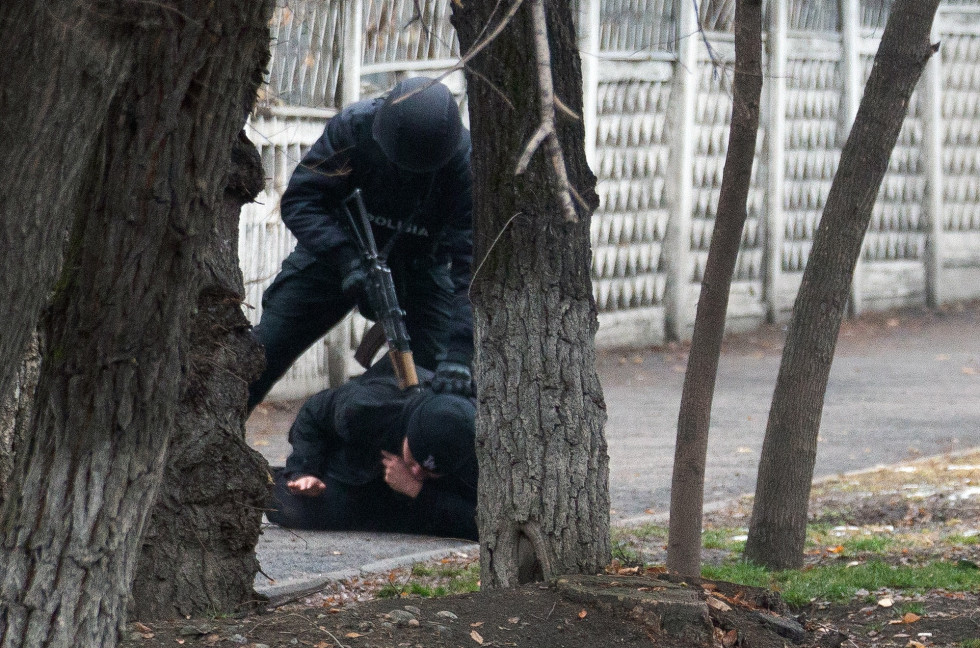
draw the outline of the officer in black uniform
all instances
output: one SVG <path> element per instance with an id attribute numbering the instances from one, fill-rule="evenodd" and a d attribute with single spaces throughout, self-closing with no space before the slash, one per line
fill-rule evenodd
<path id="1" fill-rule="evenodd" d="M 365 274 L 362 259 L 346 228 L 341 203 L 356 189 L 361 189 L 376 243 L 391 269 L 416 364 L 434 371 L 432 389 L 472 395 L 471 363 L 473 352 L 472 314 L 467 294 L 471 278 L 472 250 L 472 186 L 469 132 L 463 128 L 456 102 L 446 86 L 426 78 L 411 78 L 398 83 L 385 98 L 361 101 L 347 107 L 329 121 L 323 133 L 294 172 L 281 201 L 282 219 L 299 243 L 284 261 L 280 272 L 263 295 L 261 320 L 253 331 L 266 350 L 266 370 L 249 388 L 249 412 L 258 404 L 299 355 L 357 306 L 363 316 L 373 320 L 364 292 Z"/>
<path id="2" fill-rule="evenodd" d="M 267 513 L 269 521 L 288 528 L 328 530 L 365 530 L 424 534 L 476 540 L 477 461 L 475 454 L 475 407 L 473 399 L 446 392 L 436 393 L 426 388 L 416 391 L 401 391 L 392 372 L 380 362 L 365 374 L 337 388 L 325 390 L 311 397 L 301 409 L 288 434 L 292 450 L 285 467 L 275 472 L 274 499 Z M 427 382 L 432 373 L 420 368 L 420 378 Z"/>

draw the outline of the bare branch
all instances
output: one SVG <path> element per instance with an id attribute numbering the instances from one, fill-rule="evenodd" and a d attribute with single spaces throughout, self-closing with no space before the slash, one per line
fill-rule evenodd
<path id="1" fill-rule="evenodd" d="M 538 72 L 539 111 L 541 122 L 538 129 L 527 145 L 519 161 L 515 174 L 519 175 L 525 171 L 531 157 L 543 142 L 550 161 L 557 185 L 559 199 L 566 222 L 577 222 L 578 218 L 572 198 L 563 152 L 555 128 L 556 99 L 554 91 L 550 53 L 547 32 L 547 24 L 543 0 L 532 0 L 531 7 L 534 46 Z"/>
<path id="2" fill-rule="evenodd" d="M 554 133 L 554 129 L 553 124 L 542 123 L 538 129 L 526 145 L 515 170 L 515 175 L 519 175 L 525 172 L 528 165 L 533 154 L 545 139 Z"/>

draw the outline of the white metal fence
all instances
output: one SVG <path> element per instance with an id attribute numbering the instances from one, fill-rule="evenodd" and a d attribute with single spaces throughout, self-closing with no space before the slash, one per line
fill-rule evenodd
<path id="1" fill-rule="evenodd" d="M 696 17 L 691 0 L 579 0 L 576 4 L 583 67 L 587 145 L 601 203 L 592 225 L 594 289 L 600 313 L 599 345 L 647 345 L 690 333 L 717 204 L 728 134 L 734 0 L 700 1 Z M 731 296 L 729 326 L 733 330 L 788 317 L 818 221 L 886 19 L 890 0 L 792 0 L 768 3 L 763 117 L 746 225 Z M 980 297 L 980 0 L 943 0 L 934 33 L 941 46 L 916 91 L 873 216 L 854 283 L 852 304 L 855 311 Z M 405 73 L 434 75 L 453 66 L 460 54 L 449 19 L 451 0 L 281 0 L 272 23 L 273 58 L 262 104 L 250 120 L 249 133 L 262 155 L 269 183 L 258 204 L 247 207 L 242 220 L 241 255 L 253 321 L 258 321 L 261 294 L 294 244 L 278 217 L 278 201 L 290 173 L 339 105 L 384 91 Z M 366 324 L 355 316 L 304 356 L 273 392 L 280 397 L 299 397 L 343 378 L 352 368 L 348 359 Z M 456 72 L 447 80 L 465 103 L 462 73 Z"/>

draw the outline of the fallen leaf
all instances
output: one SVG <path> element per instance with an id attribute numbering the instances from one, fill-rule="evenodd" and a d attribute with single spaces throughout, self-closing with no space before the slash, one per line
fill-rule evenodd
<path id="1" fill-rule="evenodd" d="M 735 644 L 738 638 L 737 631 L 738 630 L 732 629 L 725 634 L 722 640 L 723 648 L 732 648 Z"/>
<path id="2" fill-rule="evenodd" d="M 512 624 L 516 624 L 520 622 L 520 617 L 510 617 L 509 619 L 508 617 L 508 622 Z"/>
<path id="3" fill-rule="evenodd" d="M 319 643 L 315 644 L 314 648 L 332 648 L 332 644 L 329 643 L 325 641 L 320 641 Z"/>
<path id="4" fill-rule="evenodd" d="M 888 327 L 896 327 L 900 325 L 900 320 L 896 318 L 889 318 L 886 323 Z"/>
<path id="5" fill-rule="evenodd" d="M 152 629 L 144 624 L 139 622 L 134 622 L 133 627 L 136 630 L 142 633 L 152 632 Z"/>
<path id="6" fill-rule="evenodd" d="M 358 638 L 364 636 L 366 636 L 356 632 L 350 632 L 346 634 L 345 633 L 345 638 Z"/>
<path id="7" fill-rule="evenodd" d="M 486 622 L 480 621 L 478 622 L 470 623 L 471 627 L 481 627 Z"/>
<path id="8" fill-rule="evenodd" d="M 881 607 L 888 608 L 892 607 L 894 603 L 892 599 L 888 597 L 884 597 L 878 601 L 877 605 Z"/>
<path id="9" fill-rule="evenodd" d="M 842 545 L 836 545 L 838 546 L 826 548 L 828 549 L 825 550 L 829 553 L 838 554 L 843 552 L 844 550 L 844 546 Z"/>
<path id="10" fill-rule="evenodd" d="M 906 648 L 926 648 L 925 645 L 920 642 L 913 640 L 911 640 L 907 643 Z"/>
<path id="11" fill-rule="evenodd" d="M 915 622 L 921 619 L 921 616 L 911 612 L 907 612 L 902 618 L 903 623 L 910 624 Z"/>
<path id="12" fill-rule="evenodd" d="M 706 601 L 706 604 L 710 607 L 718 611 L 722 612 L 726 612 L 732 609 L 728 604 L 719 599 L 712 596 L 709 596 Z"/>
<path id="13" fill-rule="evenodd" d="M 964 375 L 977 375 L 978 372 L 976 368 L 970 367 L 962 367 L 962 370 L 961 370 Z"/>
<path id="14" fill-rule="evenodd" d="M 588 614 L 586 610 L 582 609 L 577 615 L 579 619 L 584 619 L 587 615 Z"/>
<path id="15" fill-rule="evenodd" d="M 481 645 L 484 643 L 484 639 L 477 631 L 473 630 L 470 634 L 470 637 L 477 643 Z"/>

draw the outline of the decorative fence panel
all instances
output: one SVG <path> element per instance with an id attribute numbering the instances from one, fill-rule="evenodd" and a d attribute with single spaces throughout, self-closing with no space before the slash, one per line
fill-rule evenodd
<path id="1" fill-rule="evenodd" d="M 592 222 L 593 282 L 600 318 L 599 346 L 642 346 L 689 335 L 717 207 L 731 112 L 732 26 L 735 0 L 706 0 L 695 6 L 687 0 L 578 0 L 574 3 L 583 55 L 587 144 L 601 202 Z M 729 329 L 742 329 L 788 317 L 817 226 L 892 0 L 790 0 L 766 7 L 768 72 L 764 85 L 763 112 L 745 230 L 730 299 Z M 980 31 L 980 0 L 943 0 L 935 34 L 943 45 L 915 94 L 876 204 L 855 279 L 852 297 L 853 311 L 980 297 Z M 250 119 L 249 134 L 261 152 L 269 183 L 258 202 L 243 211 L 240 251 L 252 321 L 259 321 L 261 295 L 295 242 L 279 220 L 278 201 L 294 168 L 338 106 L 382 92 L 404 74 L 436 75 L 454 66 L 460 54 L 449 19 L 452 0 L 281 0 L 272 22 L 273 56 L 261 106 Z M 369 323 L 353 315 L 322 343 L 314 346 L 276 387 L 274 397 L 301 397 L 346 377 L 353 369 L 349 357 Z M 466 106 L 462 75 L 457 72 L 446 79 Z"/>
<path id="2" fill-rule="evenodd" d="M 781 289 L 777 296 L 774 310 L 784 312 L 791 309 L 809 253 L 814 234 L 821 215 L 840 156 L 842 95 L 841 46 L 839 36 L 817 39 L 801 37 L 790 38 L 786 77 L 786 98 L 784 110 L 786 125 L 783 145 L 785 153 L 783 203 L 784 218 L 780 254 Z"/>
<path id="3" fill-rule="evenodd" d="M 943 211 L 941 221 L 943 244 L 941 248 L 942 270 L 941 295 L 944 300 L 975 299 L 980 285 L 980 6 L 965 7 L 941 21 L 939 29 L 942 45 L 940 50 L 942 98 L 940 104 L 942 127 L 940 137 L 942 144 L 941 162 Z"/>

